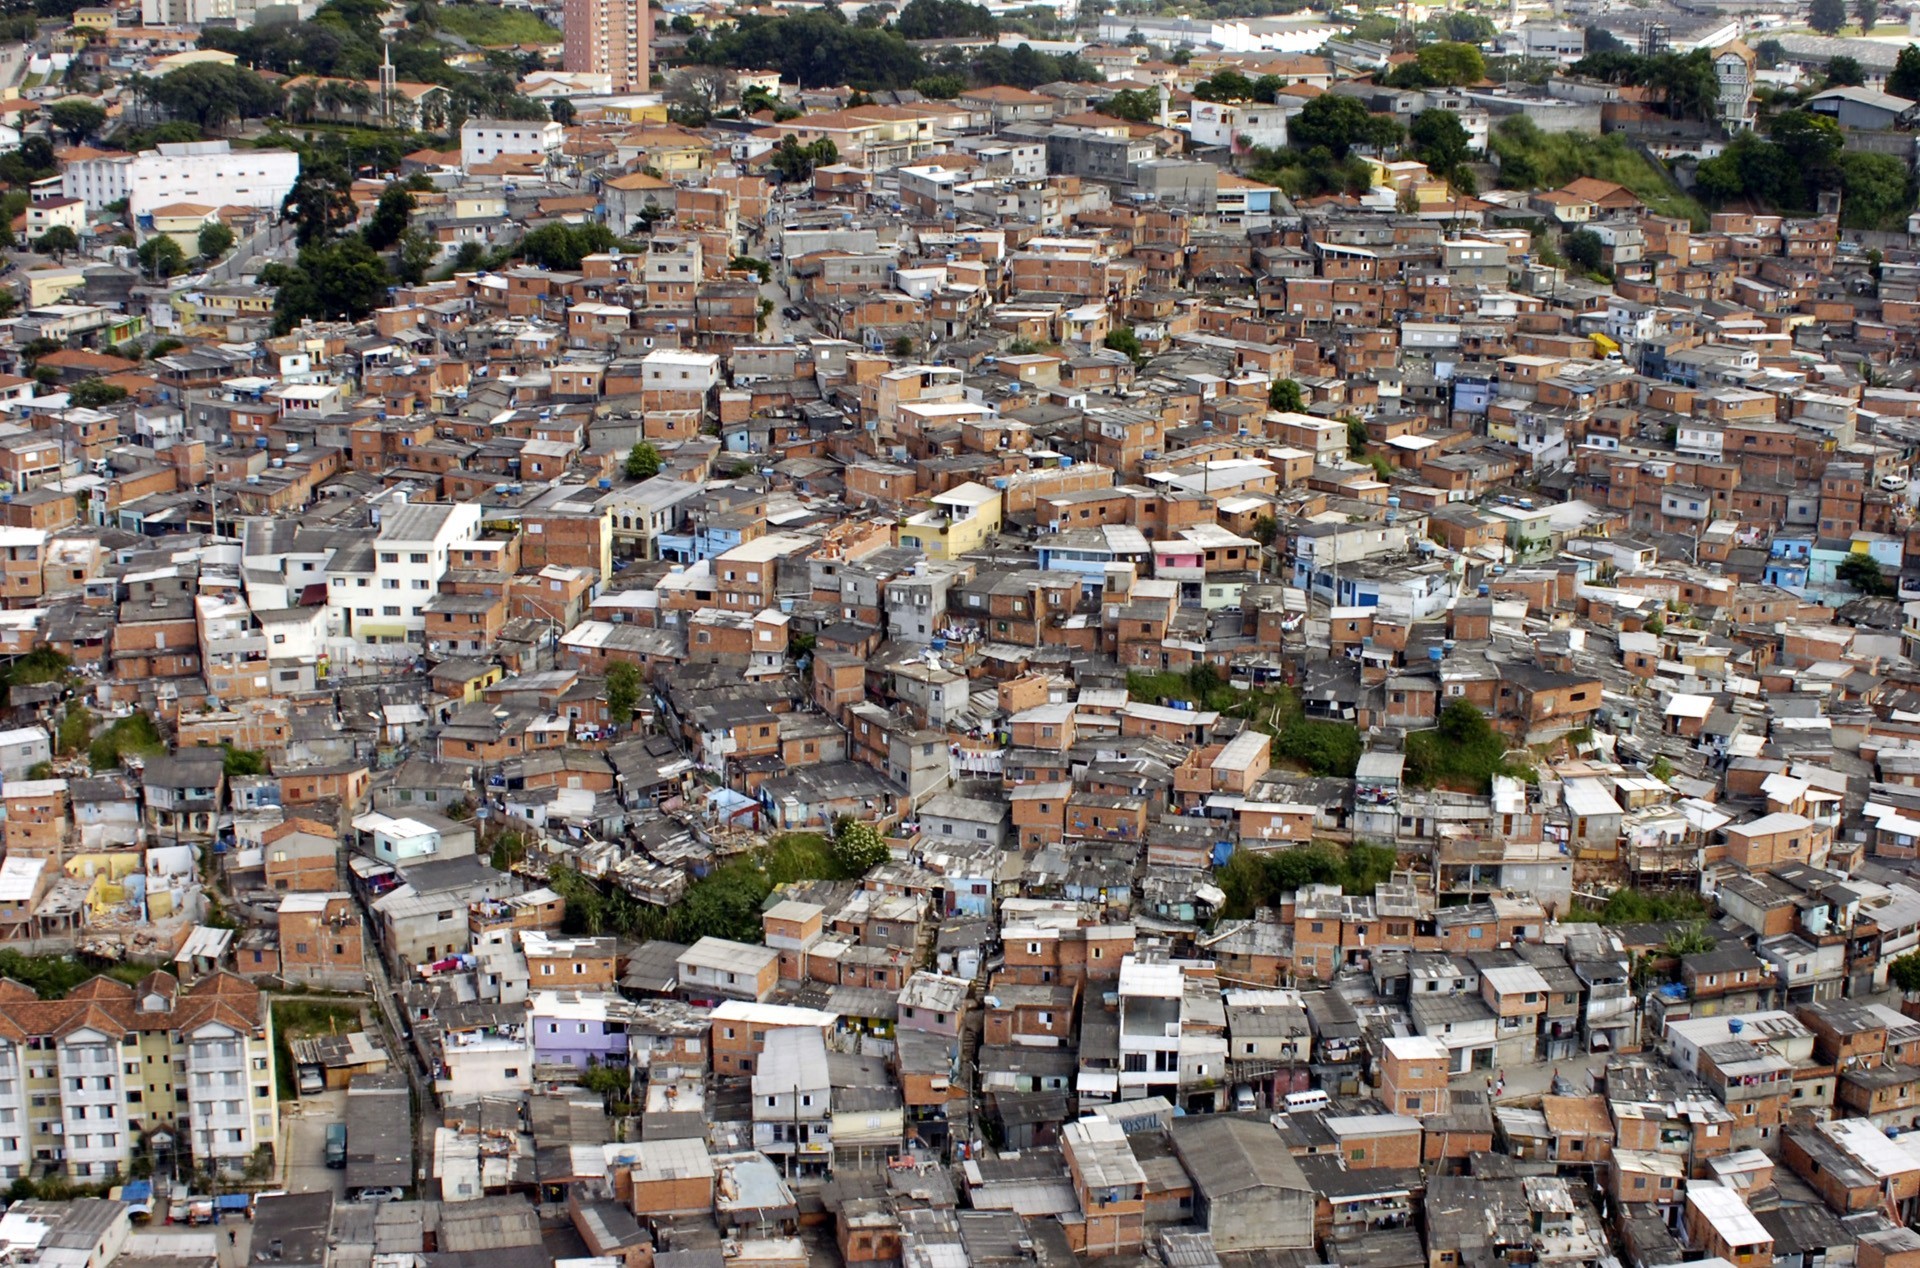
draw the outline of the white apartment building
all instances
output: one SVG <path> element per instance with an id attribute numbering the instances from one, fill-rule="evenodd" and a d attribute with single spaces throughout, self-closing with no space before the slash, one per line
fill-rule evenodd
<path id="1" fill-rule="evenodd" d="M 824 1034 L 817 1029 L 786 1028 L 768 1032 L 752 1081 L 753 1147 L 775 1161 L 787 1160 L 788 1172 L 823 1170 L 832 1160 L 831 1083 Z"/>
<path id="2" fill-rule="evenodd" d="M 421 640 L 426 626 L 425 610 L 448 567 L 449 552 L 458 543 L 470 541 L 478 532 L 481 510 L 477 504 L 401 503 L 384 508 L 378 532 L 368 549 L 340 551 L 328 566 L 329 631 L 337 636 L 377 643 L 401 643 Z"/>
<path id="3" fill-rule="evenodd" d="M 470 119 L 463 124 L 461 131 L 462 167 L 468 168 L 507 156 L 527 156 L 550 157 L 559 154 L 564 138 L 564 127 L 556 121 L 537 121 Z"/>
<path id="4" fill-rule="evenodd" d="M 136 217 L 173 202 L 196 202 L 214 206 L 235 205 L 278 209 L 299 178 L 300 160 L 296 152 L 277 150 L 233 150 L 227 140 L 169 143 L 132 155 L 109 155 L 69 162 L 62 176 L 62 194 L 81 199 L 91 213 L 125 198 L 130 213 Z"/>
<path id="5" fill-rule="evenodd" d="M 186 1072 L 192 1109 L 188 1124 L 197 1157 L 218 1160 L 223 1169 L 240 1169 L 261 1143 L 271 1143 L 275 1134 L 275 1108 L 273 1099 L 271 1061 L 267 1053 L 253 1049 L 248 1034 L 228 1020 L 212 1016 L 201 1025 L 180 1033 L 186 1048 Z"/>
<path id="6" fill-rule="evenodd" d="M 657 349 L 646 354 L 642 361 L 642 393 L 683 393 L 703 395 L 717 387 L 721 381 L 720 357 L 714 354 Z"/>

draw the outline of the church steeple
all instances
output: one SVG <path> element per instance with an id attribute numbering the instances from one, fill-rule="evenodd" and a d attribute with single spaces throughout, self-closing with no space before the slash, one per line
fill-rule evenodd
<path id="1" fill-rule="evenodd" d="M 390 59 L 391 45 L 390 41 L 383 41 L 383 59 L 379 72 L 379 83 L 380 105 L 383 122 L 390 126 L 397 96 L 397 75 Z"/>

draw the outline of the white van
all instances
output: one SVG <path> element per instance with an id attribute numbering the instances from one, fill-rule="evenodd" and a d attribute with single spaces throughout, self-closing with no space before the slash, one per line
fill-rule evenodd
<path id="1" fill-rule="evenodd" d="M 1332 1102 L 1329 1094 L 1322 1089 L 1288 1093 L 1284 1099 L 1284 1112 L 1289 1114 L 1316 1110 L 1327 1106 Z"/>

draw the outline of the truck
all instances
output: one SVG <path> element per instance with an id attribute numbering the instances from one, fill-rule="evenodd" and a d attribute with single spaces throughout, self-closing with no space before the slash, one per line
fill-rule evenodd
<path id="1" fill-rule="evenodd" d="M 347 1161 L 347 1129 L 344 1123 L 335 1122 L 328 1124 L 326 1136 L 325 1153 L 326 1167 L 333 1169 L 344 1169 Z"/>

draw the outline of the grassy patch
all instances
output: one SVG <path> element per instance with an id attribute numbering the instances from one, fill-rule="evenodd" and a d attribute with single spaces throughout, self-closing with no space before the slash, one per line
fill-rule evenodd
<path id="1" fill-rule="evenodd" d="M 1212 666 L 1201 666 L 1189 671 L 1128 672 L 1127 687 L 1130 699 L 1143 703 L 1162 704 L 1173 701 L 1186 702 L 1199 708 L 1226 712 L 1242 700 L 1242 693 L 1232 687 Z"/>
<path id="2" fill-rule="evenodd" d="M 530 44 L 557 44 L 562 42 L 563 33 L 529 12 L 478 4 L 444 4 L 435 9 L 435 21 L 441 29 L 483 46 Z"/>
<path id="3" fill-rule="evenodd" d="M 796 832 L 779 838 L 767 852 L 765 868 L 770 884 L 775 887 L 797 881 L 820 879 L 834 880 L 855 878 L 846 875 L 833 852 L 832 843 L 825 834 L 811 832 Z"/>
<path id="4" fill-rule="evenodd" d="M 1704 229 L 1709 221 L 1703 205 L 1680 190 L 1666 170 L 1639 152 L 1618 134 L 1546 133 L 1525 118 L 1515 117 L 1504 121 L 1490 134 L 1489 147 L 1499 161 L 1501 187 L 1524 189 L 1553 189 L 1581 177 L 1592 177 L 1619 184 L 1634 192 L 1654 213 L 1688 219 L 1696 229 Z"/>
<path id="5" fill-rule="evenodd" d="M 271 1003 L 275 1035 L 276 1061 L 276 1087 L 281 1101 L 292 1102 L 297 1096 L 297 1072 L 290 1045 L 292 1040 L 322 1035 L 347 1033 L 365 1028 L 360 1005 L 317 1001 L 279 999 Z"/>
<path id="6" fill-rule="evenodd" d="M 1392 847 L 1357 843 L 1343 849 L 1332 843 L 1317 842 L 1296 848 L 1269 852 L 1236 851 L 1214 874 L 1226 898 L 1221 915 L 1233 919 L 1249 918 L 1257 908 L 1277 908 L 1295 891 L 1307 884 L 1337 884 L 1348 894 L 1371 895 L 1378 884 L 1390 879 L 1398 855 Z"/>
<path id="7" fill-rule="evenodd" d="M 1185 672 L 1128 673 L 1127 682 L 1130 699 L 1151 703 L 1178 700 L 1245 720 L 1251 728 L 1273 737 L 1272 759 L 1317 775 L 1351 776 L 1365 747 L 1357 731 L 1350 724 L 1306 718 L 1294 690 L 1285 687 L 1245 691 L 1231 686 L 1209 665 Z"/>
<path id="8" fill-rule="evenodd" d="M 567 868 L 556 868 L 546 883 L 567 901 L 566 931 L 591 935 L 614 933 L 627 937 L 691 943 L 707 935 L 756 945 L 762 941 L 761 907 L 777 885 L 811 879 L 850 879 L 834 857 L 829 840 L 820 833 L 802 832 L 783 835 L 767 848 L 729 859 L 692 884 L 683 900 L 668 910 L 640 902 L 621 891 L 607 889 Z"/>
<path id="9" fill-rule="evenodd" d="M 1698 894 L 1681 891 L 1669 892 L 1651 892 L 1628 889 L 1614 891 L 1603 906 L 1597 909 L 1575 902 L 1563 918 L 1567 921 L 1619 925 L 1675 921 L 1694 921 L 1708 919 L 1712 913 L 1710 905 Z"/>
<path id="10" fill-rule="evenodd" d="M 138 712 L 118 719 L 92 740 L 89 749 L 89 762 L 96 771 L 117 767 L 125 755 L 151 755 L 165 752 L 165 745 L 153 719 L 144 712 Z"/>
<path id="11" fill-rule="evenodd" d="M 1445 706 L 1435 730 L 1410 733 L 1406 738 L 1407 778 L 1413 785 L 1473 793 L 1490 792 L 1492 777 L 1503 774 L 1532 781 L 1536 777 L 1530 766 L 1507 762 L 1508 738 L 1492 728 L 1477 708 L 1458 699 Z"/>

